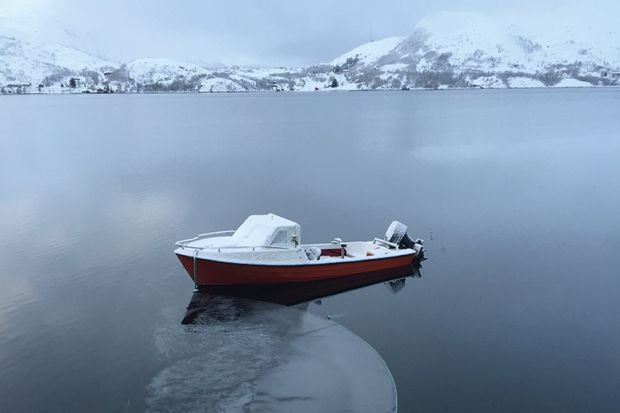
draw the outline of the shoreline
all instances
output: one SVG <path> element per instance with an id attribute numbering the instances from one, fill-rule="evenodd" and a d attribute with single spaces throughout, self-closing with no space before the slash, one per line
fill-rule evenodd
<path id="1" fill-rule="evenodd" d="M 152 91 L 130 92 L 86 92 L 82 91 L 76 92 L 36 92 L 14 93 L 0 93 L 0 96 L 61 96 L 94 95 L 98 96 L 105 95 L 175 95 L 179 94 L 184 95 L 230 95 L 253 94 L 284 94 L 301 93 L 305 94 L 316 93 L 344 93 L 349 92 L 358 93 L 368 92 L 372 93 L 379 92 L 397 92 L 401 93 L 412 92 L 434 92 L 457 91 L 473 91 L 490 90 L 494 91 L 507 90 L 555 90 L 562 89 L 581 90 L 604 89 L 619 89 L 620 85 L 593 85 L 591 86 L 554 86 L 532 87 L 511 87 L 493 88 L 471 87 L 423 88 L 412 88 L 404 90 L 400 89 L 331 89 L 309 90 L 286 90 L 282 91 L 266 90 L 231 91 L 213 92 L 187 91 Z"/>

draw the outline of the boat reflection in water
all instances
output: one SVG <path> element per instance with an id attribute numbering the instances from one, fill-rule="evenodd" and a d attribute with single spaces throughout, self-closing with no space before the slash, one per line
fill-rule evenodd
<path id="1" fill-rule="evenodd" d="M 337 323 L 296 306 L 287 306 L 244 298 L 216 295 L 209 292 L 195 292 L 185 325 L 166 322 L 155 332 L 155 341 L 162 357 L 163 367 L 152 379 L 146 389 L 147 412 L 234 412 L 241 411 L 264 412 L 396 412 L 397 394 L 393 377 L 380 355 L 365 341 Z M 297 299 L 311 298 L 307 293 Z"/>
<path id="2" fill-rule="evenodd" d="M 390 371 L 379 354 L 365 341 L 334 321 L 312 314 L 304 304 L 324 297 L 382 282 L 395 293 L 404 288 L 404 276 L 419 276 L 419 265 L 394 271 L 369 274 L 359 277 L 296 285 L 202 289 L 194 293 L 182 324 L 164 323 L 156 333 L 156 341 L 166 365 L 147 385 L 147 411 L 157 412 L 190 411 L 227 412 L 231 411 L 296 412 L 354 411 L 359 412 L 395 412 L 397 405 L 396 387 Z"/>
<path id="3" fill-rule="evenodd" d="M 182 323 L 189 323 L 194 315 L 203 305 L 206 298 L 205 294 L 247 298 L 262 301 L 290 306 L 311 301 L 368 286 L 384 282 L 389 289 L 395 293 L 404 288 L 406 277 L 421 277 L 421 263 L 418 259 L 411 265 L 346 277 L 310 282 L 269 285 L 219 286 L 202 287 L 195 292 L 189 305 L 187 314 Z"/>

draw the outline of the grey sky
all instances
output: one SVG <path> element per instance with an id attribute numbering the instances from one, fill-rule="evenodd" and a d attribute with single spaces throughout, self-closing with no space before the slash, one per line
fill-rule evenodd
<path id="1" fill-rule="evenodd" d="M 58 32 L 66 28 L 78 33 L 78 37 L 87 48 L 118 61 L 126 61 L 141 57 L 168 57 L 173 59 L 234 64 L 293 65 L 308 64 L 327 61 L 369 40 L 372 32 L 375 39 L 410 33 L 418 20 L 430 14 L 441 11 L 473 11 L 502 15 L 540 13 L 570 9 L 577 13 L 594 9 L 619 11 L 615 1 L 584 2 L 573 0 L 547 0 L 512 2 L 507 3 L 490 0 L 450 0 L 416 1 L 392 0 L 364 2 L 350 0 L 298 2 L 279 0 L 246 1 L 236 0 L 218 1 L 172 0 L 131 1 L 123 0 L 89 1 L 79 0 L 0 0 L 0 17 L 14 20 L 36 18 L 42 32 Z M 26 23 L 20 26 L 28 28 Z"/>

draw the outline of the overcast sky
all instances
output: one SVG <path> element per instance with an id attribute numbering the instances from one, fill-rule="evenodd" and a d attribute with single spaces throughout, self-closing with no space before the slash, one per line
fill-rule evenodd
<path id="1" fill-rule="evenodd" d="M 347 0 L 334 1 L 318 0 L 307 2 L 284 0 L 226 0 L 222 1 L 194 0 L 145 0 L 141 1 L 119 0 L 92 1 L 78 0 L 0 0 L 0 35 L 7 24 L 20 27 L 24 30 L 38 31 L 42 37 L 50 39 L 62 38 L 64 28 L 77 34 L 76 45 L 117 61 L 127 61 L 142 57 L 165 57 L 196 62 L 220 62 L 228 64 L 300 65 L 327 61 L 371 39 L 371 32 L 375 39 L 411 33 L 417 21 L 425 16 L 441 11 L 473 11 L 496 15 L 528 15 L 570 9 L 577 13 L 597 10 L 618 16 L 618 1 L 539 0 L 535 1 L 503 2 L 495 0 L 446 0 L 418 1 L 388 0 L 367 2 Z"/>

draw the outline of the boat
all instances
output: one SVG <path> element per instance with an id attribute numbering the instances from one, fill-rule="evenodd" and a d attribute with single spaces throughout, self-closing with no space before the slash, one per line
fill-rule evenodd
<path id="1" fill-rule="evenodd" d="M 424 256 L 423 240 L 413 240 L 407 234 L 407 226 L 397 221 L 392 222 L 383 238 L 375 238 L 371 241 L 344 242 L 339 238 L 320 244 L 301 244 L 301 229 L 299 224 L 274 214 L 250 215 L 236 230 L 205 233 L 192 238 L 176 242 L 175 253 L 197 288 L 209 286 L 236 286 L 305 283 L 355 276 L 398 268 L 412 264 L 415 259 Z"/>

